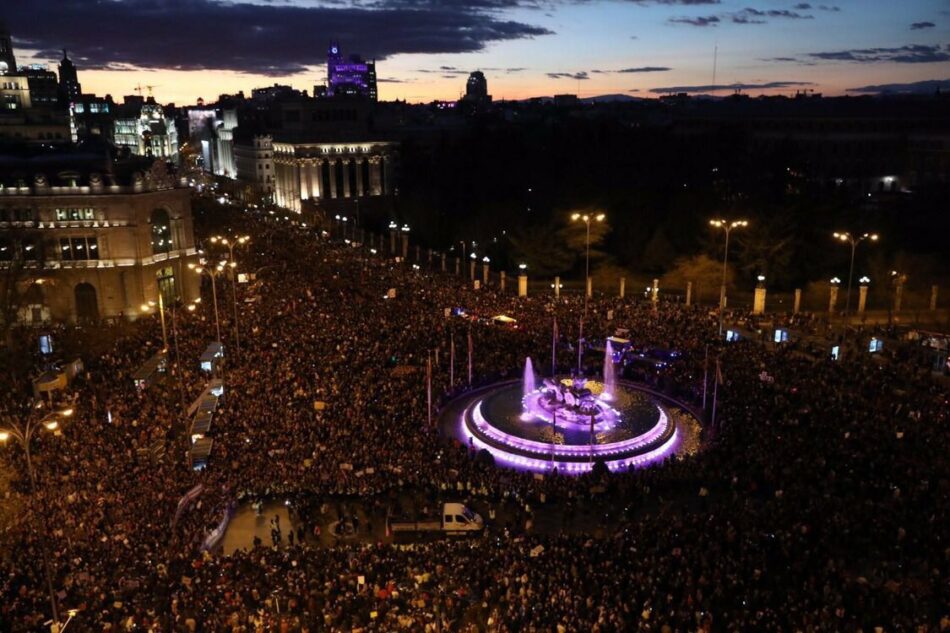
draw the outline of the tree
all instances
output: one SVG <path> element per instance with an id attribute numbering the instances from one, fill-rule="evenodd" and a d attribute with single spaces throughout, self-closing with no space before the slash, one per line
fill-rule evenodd
<path id="1" fill-rule="evenodd" d="M 516 258 L 527 264 L 532 275 L 547 276 L 558 274 L 573 267 L 577 257 L 577 253 L 567 248 L 558 229 L 547 224 L 534 227 L 526 227 L 511 234 L 510 238 Z"/>
<path id="2" fill-rule="evenodd" d="M 688 281 L 693 283 L 694 301 L 699 302 L 703 297 L 713 302 L 718 296 L 718 290 L 722 283 L 722 263 L 711 258 L 703 253 L 695 256 L 681 258 L 676 261 L 673 266 L 661 279 L 662 286 L 677 289 L 685 289 Z M 727 269 L 726 280 L 727 286 L 733 285 L 735 274 L 734 268 L 731 264 Z"/>

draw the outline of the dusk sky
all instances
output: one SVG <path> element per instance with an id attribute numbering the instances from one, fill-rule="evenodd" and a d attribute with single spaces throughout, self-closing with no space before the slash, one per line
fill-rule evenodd
<path id="1" fill-rule="evenodd" d="M 21 64 L 55 62 L 66 47 L 78 67 L 84 91 L 120 97 L 132 93 L 137 84 L 152 85 L 159 101 L 183 104 L 278 82 L 309 90 L 325 80 L 325 57 L 328 40 L 338 39 L 344 52 L 377 59 L 380 99 L 419 101 L 458 98 L 469 71 L 482 69 L 495 99 L 514 99 L 562 93 L 590 96 L 615 93 L 651 98 L 672 90 L 727 94 L 738 84 L 746 93 L 792 93 L 803 88 L 830 95 L 931 80 L 950 81 L 950 0 L 824 0 L 817 2 L 766 0 L 475 0 L 258 0 L 250 3 L 216 0 L 4 0 L 0 13 L 11 31 Z M 714 50 L 718 46 L 716 85 L 712 87 Z"/>

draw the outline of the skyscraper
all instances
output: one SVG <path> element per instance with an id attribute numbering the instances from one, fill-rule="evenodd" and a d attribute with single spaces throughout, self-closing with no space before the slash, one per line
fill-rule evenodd
<path id="1" fill-rule="evenodd" d="M 375 63 L 364 61 L 360 55 L 352 54 L 347 60 L 343 55 L 337 42 L 332 42 L 328 48 L 327 63 L 327 96 L 361 96 L 376 102 L 378 97 L 377 91 Z"/>
<path id="2" fill-rule="evenodd" d="M 0 20 L 0 75 L 16 74 L 17 70 L 17 66 L 11 38 L 8 29 L 4 23 Z"/>
<path id="3" fill-rule="evenodd" d="M 64 100 L 67 103 L 75 101 L 81 96 L 81 87 L 78 78 L 75 66 L 69 58 L 65 49 L 63 51 L 63 58 L 59 65 L 59 76 L 60 90 Z"/>

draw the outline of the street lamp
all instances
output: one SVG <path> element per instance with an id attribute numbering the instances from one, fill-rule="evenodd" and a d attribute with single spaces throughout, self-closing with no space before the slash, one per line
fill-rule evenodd
<path id="1" fill-rule="evenodd" d="M 586 227 L 585 250 L 585 277 L 584 300 L 584 306 L 582 318 L 580 323 L 578 343 L 578 370 L 581 371 L 582 357 L 582 349 L 581 342 L 583 339 L 583 329 L 584 323 L 588 309 L 589 298 L 589 294 L 588 290 L 590 285 L 589 264 L 590 238 L 590 226 L 592 221 L 603 222 L 606 217 L 602 212 L 596 215 L 586 214 L 574 213 L 570 216 L 572 221 L 583 221 Z"/>
<path id="2" fill-rule="evenodd" d="M 41 402 L 31 408 L 25 422 L 19 423 L 9 417 L 0 429 L 0 443 L 5 443 L 11 439 L 17 440 L 24 452 L 28 476 L 30 481 L 31 501 L 35 500 L 37 492 L 37 480 L 32 458 L 31 445 L 36 433 L 42 429 L 58 434 L 59 424 L 57 417 L 70 417 L 74 411 L 70 408 L 56 412 L 41 418 L 37 413 L 43 406 Z M 52 619 L 58 629 L 60 620 L 57 600 L 53 585 L 53 578 L 47 546 L 49 540 L 44 523 L 41 544 L 41 548 L 47 587 L 52 613 Z M 35 518 L 38 514 L 31 511 L 31 516 Z M 34 524 L 34 531 L 39 532 Z"/>
<path id="3" fill-rule="evenodd" d="M 864 233 L 858 236 L 853 235 L 849 232 L 834 232 L 833 237 L 843 243 L 850 244 L 851 250 L 850 264 L 846 300 L 846 305 L 845 316 L 850 316 L 850 302 L 855 256 L 857 245 L 866 240 L 876 241 L 880 238 L 878 234 Z"/>
<path id="4" fill-rule="evenodd" d="M 212 283 L 214 312 L 216 329 L 216 338 L 218 343 L 221 343 L 220 327 L 216 289 L 216 278 L 224 272 L 226 262 L 223 260 L 213 267 L 209 267 L 205 265 L 205 260 L 201 260 L 201 266 L 196 266 L 190 263 L 188 267 L 199 274 L 206 275 L 210 278 Z"/>
<path id="5" fill-rule="evenodd" d="M 244 235 L 239 237 L 230 239 L 226 237 L 216 236 L 211 238 L 211 242 L 215 244 L 220 244 L 224 246 L 228 249 L 228 266 L 231 272 L 233 309 L 234 311 L 234 325 L 235 333 L 236 351 L 240 354 L 239 317 L 236 296 L 236 272 L 237 262 L 234 253 L 234 248 L 244 246 L 250 242 L 250 236 Z"/>
<path id="6" fill-rule="evenodd" d="M 723 229 L 725 233 L 725 239 L 722 280 L 720 292 L 719 313 L 719 335 L 722 336 L 723 326 L 723 316 L 726 300 L 726 284 L 729 243 L 730 234 L 733 229 L 746 227 L 749 221 L 743 220 L 710 219 L 710 225 L 714 227 Z"/>

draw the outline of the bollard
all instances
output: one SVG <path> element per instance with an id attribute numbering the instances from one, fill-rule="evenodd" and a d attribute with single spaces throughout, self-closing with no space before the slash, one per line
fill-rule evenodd
<path id="1" fill-rule="evenodd" d="M 688 308 L 691 304 L 692 298 L 692 281 L 688 281 L 686 288 L 686 295 L 685 304 Z"/>
<path id="2" fill-rule="evenodd" d="M 586 279 L 586 295 L 588 298 L 592 297 L 592 278 L 588 276 Z"/>
<path id="3" fill-rule="evenodd" d="M 793 313 L 797 314 L 800 312 L 802 289 L 795 289 L 794 298 L 794 304 Z"/>
<path id="4" fill-rule="evenodd" d="M 527 275 L 522 274 L 518 276 L 518 297 L 526 297 L 528 293 L 528 279 Z"/>
<path id="5" fill-rule="evenodd" d="M 500 290 L 503 294 L 504 293 L 506 288 L 506 272 L 501 270 L 500 275 Z"/>
<path id="6" fill-rule="evenodd" d="M 651 302 L 655 305 L 658 301 L 659 283 L 659 279 L 654 279 L 651 288 Z"/>
<path id="7" fill-rule="evenodd" d="M 868 286 L 865 284 L 861 284 L 859 287 L 859 297 L 857 311 L 858 315 L 863 315 L 865 311 L 868 293 Z"/>
<path id="8" fill-rule="evenodd" d="M 625 277 L 620 277 L 619 284 L 619 296 L 621 299 L 625 297 Z"/>
<path id="9" fill-rule="evenodd" d="M 559 299 L 560 293 L 560 278 L 561 277 L 557 276 L 554 279 L 554 289 L 555 297 Z"/>

